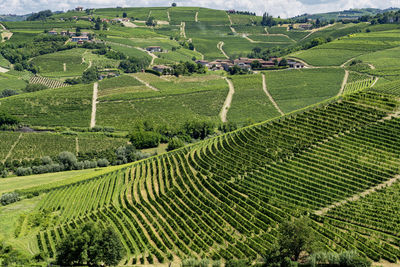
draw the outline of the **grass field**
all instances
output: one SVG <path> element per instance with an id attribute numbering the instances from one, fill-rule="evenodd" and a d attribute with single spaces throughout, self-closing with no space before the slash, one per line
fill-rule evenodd
<path id="1" fill-rule="evenodd" d="M 23 123 L 36 126 L 73 126 L 88 127 L 90 123 L 91 106 L 93 86 L 91 85 L 80 85 L 62 88 L 49 89 L 33 93 L 14 96 L 0 100 L 0 111 L 5 111 L 20 118 Z"/>
<path id="2" fill-rule="evenodd" d="M 86 49 L 72 49 L 63 51 L 39 56 L 32 59 L 32 62 L 36 64 L 39 68 L 39 72 L 42 76 L 47 77 L 65 77 L 78 76 L 82 75 L 83 71 L 88 67 L 88 63 L 82 61 L 82 59 Z M 64 62 L 67 69 L 64 72 Z"/>
<path id="3" fill-rule="evenodd" d="M 227 121 L 235 122 L 242 124 L 249 120 L 255 122 L 263 121 L 280 115 L 279 114 L 264 92 L 262 85 L 262 79 L 261 75 L 246 75 L 244 76 L 232 77 L 232 81 L 234 85 L 235 91 L 233 98 L 232 103 L 227 115 Z"/>
<path id="4" fill-rule="evenodd" d="M 340 89 L 344 75 L 344 71 L 341 69 L 305 69 L 301 70 L 281 71 L 269 72 L 265 72 L 267 87 L 272 96 L 284 113 L 286 113 L 317 103 L 337 95 Z"/>

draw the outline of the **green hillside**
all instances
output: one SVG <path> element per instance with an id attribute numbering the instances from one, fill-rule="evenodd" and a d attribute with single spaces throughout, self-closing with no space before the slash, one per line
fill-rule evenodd
<path id="1" fill-rule="evenodd" d="M 171 264 L 186 266 L 184 262 L 202 260 L 201 266 L 265 266 L 278 259 L 289 266 L 302 266 L 316 257 L 317 266 L 327 266 L 330 260 L 353 255 L 377 265 L 400 262 L 400 223 L 398 210 L 400 166 L 400 66 L 399 59 L 400 31 L 397 24 L 336 23 L 304 30 L 286 25 L 261 25 L 261 17 L 204 8 L 188 7 L 153 7 L 149 8 L 106 8 L 53 14 L 44 21 L 2 22 L 11 37 L 0 44 L 0 176 L 0 257 L 0 263 L 54 265 L 63 242 L 89 223 L 94 223 L 102 230 L 110 228 L 122 245 L 123 256 L 118 263 L 124 266 Z M 285 226 L 299 221 L 307 224 L 307 236 L 313 239 L 312 248 L 303 246 L 296 256 L 283 257 L 282 232 Z M 79 31 L 93 40 L 76 44 L 68 35 L 67 31 Z M 205 68 L 197 60 L 213 61 Z M 89 263 L 83 259 L 75 264 Z"/>

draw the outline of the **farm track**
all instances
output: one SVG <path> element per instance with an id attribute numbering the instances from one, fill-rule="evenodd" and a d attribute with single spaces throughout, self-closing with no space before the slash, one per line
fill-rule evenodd
<path id="1" fill-rule="evenodd" d="M 225 52 L 223 49 L 224 42 L 222 41 L 218 43 L 217 46 L 217 47 L 226 58 L 229 59 L 229 57 Z"/>
<path id="2" fill-rule="evenodd" d="M 77 136 L 75 139 L 76 151 L 76 155 L 78 155 L 79 151 L 79 139 Z"/>
<path id="3" fill-rule="evenodd" d="M 343 94 L 345 87 L 346 86 L 349 75 L 349 71 L 347 70 L 345 70 L 345 73 L 342 84 L 337 96 L 339 96 Z"/>
<path id="4" fill-rule="evenodd" d="M 397 175 L 391 179 L 384 182 L 368 189 L 368 190 L 362 192 L 343 200 L 338 202 L 336 202 L 322 209 L 318 210 L 314 212 L 315 214 L 320 216 L 327 213 L 328 212 L 332 209 L 346 204 L 349 202 L 357 201 L 358 200 L 362 197 L 364 197 L 370 194 L 386 187 L 388 187 L 395 183 L 395 182 L 400 181 L 400 175 Z"/>
<path id="5" fill-rule="evenodd" d="M 146 52 L 150 57 L 151 55 L 152 59 L 150 63 L 150 65 L 153 65 L 156 58 L 158 58 L 157 56 L 152 53 L 151 52 L 139 47 L 133 47 L 131 48 L 135 48 L 141 51 Z M 131 47 L 130 45 L 129 47 Z"/>
<path id="6" fill-rule="evenodd" d="M 230 26 L 234 25 L 233 24 L 232 20 L 229 14 L 227 15 L 230 23 Z"/>
<path id="7" fill-rule="evenodd" d="M 169 23 L 171 20 L 170 16 L 170 12 L 168 10 L 167 13 Z"/>
<path id="8" fill-rule="evenodd" d="M 262 78 L 263 90 L 268 97 L 269 99 L 276 109 L 281 115 L 285 115 L 281 109 L 279 107 L 275 101 L 272 96 L 267 89 L 266 79 L 265 74 L 262 74 Z"/>
<path id="9" fill-rule="evenodd" d="M 93 89 L 92 106 L 92 110 L 91 117 L 90 128 L 91 128 L 95 127 L 96 123 L 96 116 L 97 106 L 98 88 L 98 82 L 95 82 L 93 85 Z"/>
<path id="10" fill-rule="evenodd" d="M 232 81 L 225 77 L 224 78 L 227 82 L 229 87 L 229 91 L 224 103 L 220 114 L 221 120 L 223 122 L 227 122 L 227 114 L 232 102 L 233 94 L 235 93 L 234 86 L 232 82 Z"/>
<path id="11" fill-rule="evenodd" d="M 144 81 L 136 76 L 132 76 L 147 87 L 155 91 L 160 91 L 160 90 L 154 87 L 148 83 Z"/>
<path id="12" fill-rule="evenodd" d="M 63 71 L 66 72 L 66 63 L 63 63 Z"/>
<path id="13" fill-rule="evenodd" d="M 312 29 L 309 34 L 306 35 L 306 36 L 299 40 L 299 42 L 300 42 L 306 39 L 314 33 L 318 31 L 324 30 L 325 29 L 334 25 L 335 24 L 329 24 L 327 25 L 316 29 Z"/>
<path id="14" fill-rule="evenodd" d="M 18 138 L 11 147 L 8 153 L 2 162 L 4 164 L 6 161 L 11 155 L 15 147 L 18 143 L 20 140 L 22 136 L 22 133 L 20 133 L 20 136 L 19 134 Z"/>
<path id="15" fill-rule="evenodd" d="M 230 28 L 232 32 L 232 33 L 236 34 L 237 33 L 235 29 L 233 28 L 235 27 L 230 26 Z"/>
<path id="16" fill-rule="evenodd" d="M 198 22 L 198 12 L 196 12 L 195 17 L 195 22 Z"/>
<path id="17" fill-rule="evenodd" d="M 185 38 L 188 38 L 186 37 L 185 28 L 185 22 L 181 22 L 181 29 L 180 27 L 181 32 L 181 36 Z"/>
<path id="18" fill-rule="evenodd" d="M 9 71 L 10 70 L 2 67 L 0 67 L 0 73 L 5 73 Z"/>

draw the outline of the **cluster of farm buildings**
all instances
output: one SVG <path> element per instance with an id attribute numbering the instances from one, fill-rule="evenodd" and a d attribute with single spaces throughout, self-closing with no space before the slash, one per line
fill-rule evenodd
<path id="1" fill-rule="evenodd" d="M 90 36 L 89 38 L 89 33 L 85 32 L 83 32 L 78 35 L 74 32 L 66 31 L 64 30 L 59 33 L 57 31 L 53 30 L 51 31 L 49 31 L 48 34 L 52 35 L 56 35 L 60 34 L 62 36 L 67 36 L 71 38 L 71 42 L 77 42 L 78 44 L 82 44 L 83 42 L 87 42 L 91 41 Z"/>
<path id="2" fill-rule="evenodd" d="M 273 57 L 268 60 L 261 59 L 257 58 L 249 58 L 241 57 L 235 60 L 223 59 L 219 59 L 210 62 L 205 60 L 199 60 L 195 62 L 200 64 L 212 70 L 223 70 L 228 71 L 231 67 L 237 66 L 242 69 L 247 70 L 252 70 L 252 65 L 256 62 L 260 63 L 258 69 L 264 69 L 273 68 L 277 66 L 282 60 L 282 58 Z M 304 68 L 304 64 L 295 61 L 289 60 L 286 64 L 291 68 L 297 69 Z"/>
<path id="3" fill-rule="evenodd" d="M 237 66 L 242 69 L 247 71 L 253 70 L 252 67 L 254 62 L 258 61 L 260 67 L 256 69 L 264 69 L 264 70 L 276 68 L 282 60 L 282 58 L 273 57 L 268 60 L 259 59 L 255 58 L 244 58 L 242 57 L 234 60 L 224 59 L 218 59 L 210 62 L 205 60 L 200 60 L 194 61 L 198 64 L 200 64 L 206 67 L 210 70 L 214 71 L 221 70 L 229 71 L 230 68 Z M 291 60 L 287 60 L 287 67 L 294 69 L 301 69 L 306 66 L 302 63 Z M 169 66 L 161 65 L 153 66 L 153 70 L 163 73 L 163 71 L 170 68 Z"/>

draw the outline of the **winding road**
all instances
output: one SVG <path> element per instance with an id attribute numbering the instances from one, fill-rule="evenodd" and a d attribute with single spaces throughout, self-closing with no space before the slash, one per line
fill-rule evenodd
<path id="1" fill-rule="evenodd" d="M 222 47 L 223 47 L 224 43 L 223 41 L 222 41 L 218 43 L 217 46 L 217 47 L 226 58 L 229 59 L 229 57 L 225 52 Z"/>
<path id="2" fill-rule="evenodd" d="M 276 109 L 281 115 L 285 115 L 281 109 L 279 107 L 275 101 L 272 96 L 267 89 L 266 79 L 265 74 L 262 74 L 262 81 L 263 89 L 265 93 L 268 97 L 269 99 Z"/>
<path id="3" fill-rule="evenodd" d="M 91 128 L 95 127 L 96 123 L 96 116 L 97 106 L 98 88 L 98 82 L 95 82 L 93 85 L 93 89 L 92 106 L 92 110 L 91 117 L 90 128 Z"/>
<path id="4" fill-rule="evenodd" d="M 225 77 L 224 78 L 227 82 L 229 87 L 229 91 L 224 103 L 222 109 L 220 113 L 221 121 L 223 122 L 227 122 L 227 114 L 232 102 L 233 94 L 235 93 L 234 86 L 231 80 Z"/>

